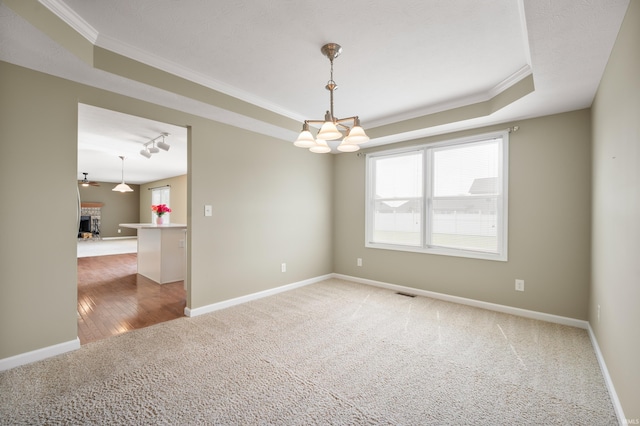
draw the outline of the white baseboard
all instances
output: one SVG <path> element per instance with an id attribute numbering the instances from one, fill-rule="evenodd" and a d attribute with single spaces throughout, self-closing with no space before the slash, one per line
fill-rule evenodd
<path id="1" fill-rule="evenodd" d="M 403 286 L 377 281 L 362 278 L 339 274 L 331 274 L 335 278 L 342 279 L 350 281 L 389 289 L 451 302 L 519 316 L 539 320 L 571 326 L 583 329 L 587 329 L 589 325 L 587 321 L 544 313 L 487 302 L 455 296 Z"/>
<path id="2" fill-rule="evenodd" d="M 576 327 L 587 330 L 590 338 L 617 416 L 621 426 L 626 424 L 625 416 L 594 333 L 588 321 L 581 320 L 533 311 L 502 305 L 403 286 L 351 276 L 332 273 L 267 290 L 193 309 L 185 308 L 185 316 L 194 317 L 283 292 L 332 278 L 341 279 L 354 282 L 432 298 L 519 316 L 534 319 Z M 70 341 L 32 351 L 7 358 L 0 359 L 0 371 L 2 371 L 79 349 L 81 347 L 79 338 Z"/>
<path id="3" fill-rule="evenodd" d="M 587 329 L 600 367 L 611 399 L 620 425 L 625 425 L 628 423 L 624 414 L 622 406 L 619 400 L 613 384 L 613 382 L 608 372 L 605 361 L 601 352 L 594 332 L 589 323 Z"/>
<path id="4" fill-rule="evenodd" d="M 81 346 L 80 341 L 77 337 L 76 339 L 28 352 L 7 358 L 0 359 L 0 371 L 6 370 L 23 365 L 38 361 L 61 354 L 79 349 Z"/>
<path id="5" fill-rule="evenodd" d="M 333 274 L 328 274 L 326 275 L 317 277 L 289 284 L 275 288 L 220 302 L 192 309 L 185 307 L 184 312 L 187 317 L 194 317 L 226 308 L 283 292 L 318 282 L 331 278 Z"/>

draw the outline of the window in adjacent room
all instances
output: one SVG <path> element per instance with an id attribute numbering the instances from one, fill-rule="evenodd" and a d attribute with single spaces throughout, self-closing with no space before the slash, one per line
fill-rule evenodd
<path id="1" fill-rule="evenodd" d="M 152 194 L 152 205 L 165 204 L 170 207 L 170 186 L 165 187 L 151 188 Z M 171 213 L 165 213 L 163 216 L 165 225 L 166 224 L 170 223 L 170 217 Z M 155 214 L 151 210 L 151 223 L 155 223 Z"/>
<path id="2" fill-rule="evenodd" d="M 508 172 L 508 131 L 403 149 L 367 154 L 366 237 L 366 247 L 422 252 L 467 257 L 507 261 L 507 194 Z"/>

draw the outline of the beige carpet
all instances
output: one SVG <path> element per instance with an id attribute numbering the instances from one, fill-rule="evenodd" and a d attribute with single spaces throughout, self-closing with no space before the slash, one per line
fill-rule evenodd
<path id="1" fill-rule="evenodd" d="M 0 373 L 0 424 L 143 424 L 310 425 L 314 424 L 473 425 L 523 424 L 528 425 L 615 425 L 616 417 L 586 331 L 421 297 L 409 298 L 387 290 L 336 280 L 331 280 L 194 318 L 183 318 L 89 344 L 72 353 Z"/>

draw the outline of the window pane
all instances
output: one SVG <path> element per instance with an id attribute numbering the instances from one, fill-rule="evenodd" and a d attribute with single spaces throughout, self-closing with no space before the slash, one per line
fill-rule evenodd
<path id="1" fill-rule="evenodd" d="M 432 220 L 432 235 L 431 244 L 437 246 L 487 252 L 498 252 L 498 213 L 498 201 L 496 197 L 476 197 L 456 198 L 452 197 L 445 199 L 435 199 L 433 203 Z"/>
<path id="2" fill-rule="evenodd" d="M 498 208 L 500 161 L 500 139 L 483 142 L 443 147 L 433 151 L 433 206 L 431 220 L 431 245 L 436 246 L 487 252 L 498 252 L 498 230 L 499 225 Z"/>
<path id="3" fill-rule="evenodd" d="M 374 198 L 373 202 L 372 233 L 371 237 L 373 242 L 388 244 L 422 246 L 423 180 L 423 151 L 405 153 L 378 158 L 374 158 L 373 163 L 375 172 L 373 186 Z"/>
<path id="4" fill-rule="evenodd" d="M 375 184 L 374 193 L 376 199 L 389 198 L 418 197 L 422 195 L 422 152 L 415 152 L 405 154 L 380 158 L 375 158 Z"/>
<path id="5" fill-rule="evenodd" d="M 152 205 L 165 204 L 170 207 L 170 187 L 163 187 L 159 188 L 152 188 Z M 164 219 L 164 223 L 170 223 L 170 213 L 166 213 L 163 215 Z M 155 221 L 155 213 L 151 212 L 151 222 L 154 223 Z"/>
<path id="6" fill-rule="evenodd" d="M 434 181 L 433 188 L 434 197 L 449 196 L 456 196 L 476 194 L 498 194 L 499 152 L 500 146 L 499 139 L 485 142 L 439 148 L 433 152 L 434 165 L 433 176 Z"/>
<path id="7" fill-rule="evenodd" d="M 379 243 L 421 246 L 422 198 L 418 199 L 407 199 L 381 200 L 375 201 L 373 232 L 373 241 Z"/>

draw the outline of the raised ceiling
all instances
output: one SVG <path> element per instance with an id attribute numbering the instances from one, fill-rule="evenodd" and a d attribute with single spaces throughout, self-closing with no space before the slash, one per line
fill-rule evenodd
<path id="1" fill-rule="evenodd" d="M 94 56 L 106 50 L 197 83 L 210 91 L 195 99 L 177 86 L 167 86 L 143 79 L 125 67 L 118 69 L 102 66 L 44 27 L 39 18 L 34 19 L 35 0 L 6 0 L 0 7 L 0 56 L 2 60 L 273 136 L 288 144 L 294 140 L 304 119 L 321 119 L 330 102 L 324 86 L 329 77 L 329 62 L 319 51 L 326 42 L 341 43 L 344 53 L 335 60 L 334 77 L 339 86 L 335 100 L 335 113 L 338 117 L 358 115 L 372 139 L 366 146 L 380 145 L 407 139 L 590 107 L 627 7 L 630 0 L 575 1 L 501 0 L 404 0 L 389 2 L 327 0 L 323 2 L 284 0 L 265 2 L 239 0 L 232 2 L 211 2 L 200 0 L 123 0 L 99 1 L 73 0 L 40 0 L 40 4 L 53 13 L 47 20 L 57 19 L 81 35 L 94 49 Z M 230 103 L 221 93 L 243 101 Z"/>

